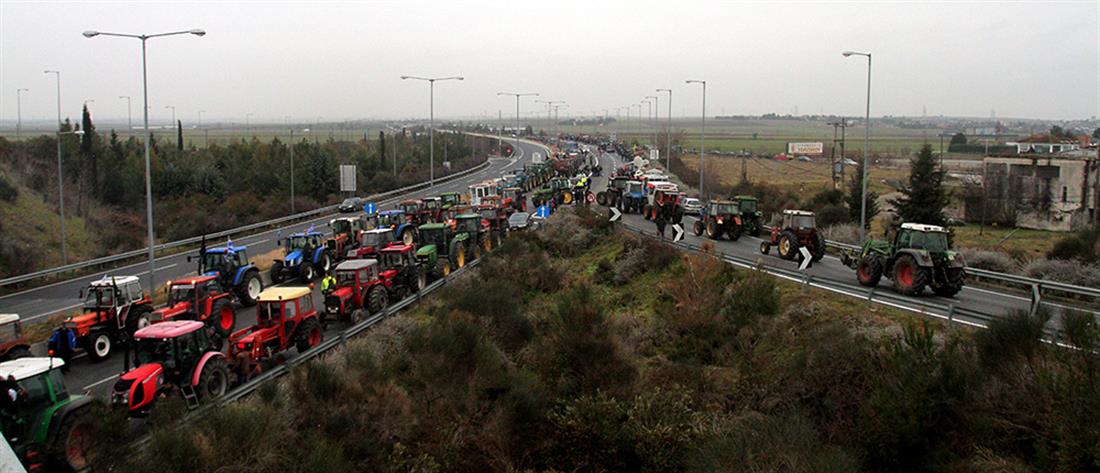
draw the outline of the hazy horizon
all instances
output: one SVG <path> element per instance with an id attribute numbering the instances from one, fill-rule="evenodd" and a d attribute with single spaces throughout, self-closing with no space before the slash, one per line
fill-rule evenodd
<path id="1" fill-rule="evenodd" d="M 570 105 L 558 115 L 592 115 L 639 103 L 645 96 L 658 95 L 660 116 L 667 114 L 667 95 L 656 88 L 674 88 L 672 116 L 699 116 L 701 87 L 684 83 L 685 79 L 707 79 L 707 116 L 779 114 L 863 116 L 866 81 L 866 59 L 841 57 L 843 50 L 870 51 L 874 56 L 871 115 L 1028 118 L 1071 121 L 1100 116 L 1100 2 L 865 3 L 861 2 L 766 3 L 630 2 L 479 3 L 388 2 L 292 3 L 190 3 L 35 2 L 7 1 L 0 5 L 0 115 L 5 123 L 16 120 L 16 88 L 30 88 L 21 96 L 24 122 L 52 119 L 56 114 L 56 84 L 45 68 L 62 72 L 62 116 L 78 118 L 82 101 L 89 100 L 97 121 L 126 121 L 126 94 L 133 98 L 134 123 L 140 123 L 141 75 L 139 41 L 112 37 L 83 38 L 82 30 L 146 33 L 202 28 L 208 34 L 149 40 L 150 119 L 154 123 L 167 123 L 174 104 L 177 118 L 194 125 L 201 109 L 204 121 L 241 121 L 250 113 L 252 123 L 280 123 L 286 115 L 296 122 L 428 118 L 428 83 L 400 80 L 401 75 L 438 76 L 463 75 L 467 80 L 436 83 L 435 114 L 439 119 L 515 117 L 515 98 L 496 96 L 497 91 L 541 93 L 523 100 L 523 115 L 546 108 L 534 100 L 564 100 Z"/>

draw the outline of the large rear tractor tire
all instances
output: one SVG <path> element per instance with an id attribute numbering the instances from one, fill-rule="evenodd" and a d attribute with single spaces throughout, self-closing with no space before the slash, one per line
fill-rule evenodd
<path id="1" fill-rule="evenodd" d="M 301 263 L 299 271 L 299 276 L 303 283 L 309 283 L 316 279 L 317 275 L 315 270 L 312 264 L 307 261 Z"/>
<path id="2" fill-rule="evenodd" d="M 596 195 L 596 199 L 598 204 L 602 206 L 606 205 L 607 203 L 607 197 L 605 192 L 598 192 Z"/>
<path id="3" fill-rule="evenodd" d="M 704 230 L 702 221 L 700 220 L 696 220 L 693 225 L 693 232 L 696 236 L 700 236 L 702 235 Z"/>
<path id="4" fill-rule="evenodd" d="M 225 395 L 229 388 L 230 378 L 229 368 L 224 358 L 220 356 L 215 356 L 208 360 L 203 367 L 198 384 L 195 391 L 201 401 L 205 401 L 217 399 Z"/>
<path id="5" fill-rule="evenodd" d="M 270 269 L 269 275 L 273 285 L 282 283 L 285 279 L 286 275 L 284 268 L 284 262 L 276 260 Z"/>
<path id="6" fill-rule="evenodd" d="M 387 304 L 387 294 L 385 288 L 380 284 L 373 287 L 368 294 L 367 307 L 368 311 L 372 314 L 376 314 L 384 310 Z"/>
<path id="7" fill-rule="evenodd" d="M 263 283 L 258 271 L 254 269 L 247 272 L 244 277 L 236 292 L 238 299 L 242 305 L 247 307 L 256 305 L 256 300 L 263 289 Z M 275 265 L 272 268 L 274 276 Z M 277 262 L 281 266 L 281 262 Z"/>
<path id="8" fill-rule="evenodd" d="M 794 260 L 799 253 L 799 241 L 796 235 L 791 230 L 787 230 L 779 234 L 777 249 L 780 257 L 787 260 Z"/>
<path id="9" fill-rule="evenodd" d="M 225 340 L 235 329 L 236 316 L 235 309 L 228 298 L 220 298 L 211 306 L 211 312 L 205 323 L 219 340 Z"/>
<path id="10" fill-rule="evenodd" d="M 965 283 L 965 274 L 963 269 L 959 268 L 947 268 L 946 273 L 947 280 L 946 284 L 932 286 L 934 293 L 943 297 L 954 297 L 963 287 Z"/>
<path id="11" fill-rule="evenodd" d="M 332 268 L 332 261 L 331 257 L 327 251 L 323 251 L 319 257 L 316 267 L 317 272 L 318 276 L 322 277 L 330 272 Z"/>
<path id="12" fill-rule="evenodd" d="M 94 443 L 92 438 L 93 420 L 88 414 L 86 407 L 66 416 L 55 435 L 51 449 L 57 459 L 57 469 L 52 471 L 64 471 L 71 472 L 86 471 L 90 465 L 88 453 Z"/>
<path id="13" fill-rule="evenodd" d="M 422 292 L 427 286 L 428 276 L 426 271 L 422 267 L 418 269 L 417 280 L 417 292 Z"/>
<path id="14" fill-rule="evenodd" d="M 295 336 L 296 348 L 300 354 L 320 344 L 323 339 L 323 331 L 321 326 L 317 319 L 313 318 L 309 318 L 302 322 L 297 329 Z"/>
<path id="15" fill-rule="evenodd" d="M 821 260 L 825 256 L 826 250 L 826 241 L 823 235 L 819 232 L 815 231 L 814 236 L 814 247 L 811 249 L 812 259 L 813 262 L 817 262 Z"/>
<path id="16" fill-rule="evenodd" d="M 411 228 L 407 228 L 401 233 L 400 240 L 406 245 L 412 245 L 415 241 L 415 236 L 414 232 Z"/>
<path id="17" fill-rule="evenodd" d="M 857 267 L 857 278 L 859 283 L 864 286 L 871 287 L 877 286 L 882 276 L 883 272 L 882 264 L 880 259 L 873 255 L 866 255 L 861 258 Z"/>
<path id="18" fill-rule="evenodd" d="M 129 311 L 126 321 L 126 335 L 131 338 L 135 332 L 150 325 L 151 324 L 150 317 L 151 310 L 145 306 L 132 306 Z"/>
<path id="19" fill-rule="evenodd" d="M 716 225 L 715 221 L 711 220 L 705 224 L 706 230 L 706 234 L 709 239 L 716 240 L 721 237 L 721 229 Z"/>
<path id="20" fill-rule="evenodd" d="M 929 281 L 929 270 L 919 266 L 913 256 L 906 254 L 899 256 L 894 264 L 894 277 L 893 279 L 896 290 L 903 295 L 913 296 L 920 295 Z"/>
<path id="21" fill-rule="evenodd" d="M 732 225 L 726 232 L 726 233 L 730 240 L 735 241 L 739 240 L 742 235 L 742 227 L 739 225 Z"/>
<path id="22" fill-rule="evenodd" d="M 91 332 L 87 338 L 87 342 L 86 351 L 89 357 L 93 361 L 100 361 L 109 357 L 113 349 L 114 341 L 108 332 L 100 330 Z"/>
<path id="23" fill-rule="evenodd" d="M 456 242 L 453 247 L 451 254 L 455 261 L 452 269 L 460 269 L 464 267 L 466 263 L 466 254 L 465 245 L 461 242 Z"/>

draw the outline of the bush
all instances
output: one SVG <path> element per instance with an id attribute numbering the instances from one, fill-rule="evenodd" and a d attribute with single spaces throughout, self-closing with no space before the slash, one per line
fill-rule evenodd
<path id="1" fill-rule="evenodd" d="M 845 206 L 837 204 L 832 204 L 819 207 L 814 207 L 816 209 L 816 224 L 820 227 L 826 227 L 841 224 L 845 224 L 849 222 L 849 212 Z"/>
<path id="2" fill-rule="evenodd" d="M 824 227 L 822 232 L 827 241 L 834 241 L 856 245 L 860 244 L 859 237 L 858 224 L 845 223 L 843 224 L 836 224 Z"/>
<path id="3" fill-rule="evenodd" d="M 1042 339 L 1045 327 L 1050 318 L 1050 314 L 1044 310 L 1039 311 L 1033 316 L 1027 311 L 1021 310 L 1010 314 L 1006 317 L 996 318 L 991 321 L 986 330 L 977 332 L 975 336 L 976 349 L 982 365 L 990 369 L 1000 369 L 1022 360 L 1026 361 L 1029 365 L 1033 365 L 1035 356 L 1043 344 Z"/>
<path id="4" fill-rule="evenodd" d="M 804 417 L 795 413 L 773 416 L 756 413 L 749 413 L 736 419 L 718 419 L 707 426 L 701 444 L 685 458 L 686 472 L 738 472 L 759 473 L 779 471 L 793 473 L 838 473 L 859 471 L 858 462 L 838 448 L 822 442 L 814 425 Z"/>
<path id="5" fill-rule="evenodd" d="M 14 203 L 19 194 L 18 190 L 11 183 L 6 174 L 0 174 L 0 200 L 2 200 L 10 203 Z"/>
<path id="6" fill-rule="evenodd" d="M 1070 259 L 1089 264 L 1100 264 L 1100 224 L 1093 224 L 1058 240 L 1048 254 L 1051 259 Z"/>
<path id="7" fill-rule="evenodd" d="M 1046 279 L 1076 285 L 1088 287 L 1100 287 L 1100 265 L 1092 265 L 1073 260 L 1048 260 L 1038 259 L 1030 262 L 1022 268 L 1022 273 L 1027 276 L 1038 279 Z"/>
<path id="8" fill-rule="evenodd" d="M 967 266 L 986 270 L 1012 274 L 1019 272 L 1019 265 L 1008 255 L 1002 252 L 964 248 L 957 250 Z"/>
<path id="9" fill-rule="evenodd" d="M 738 273 L 741 277 L 732 286 L 726 302 L 720 310 L 720 314 L 730 322 L 736 328 L 744 327 L 752 323 L 760 316 L 775 316 L 779 311 L 779 304 L 780 300 L 775 278 L 762 271 L 749 271 Z"/>

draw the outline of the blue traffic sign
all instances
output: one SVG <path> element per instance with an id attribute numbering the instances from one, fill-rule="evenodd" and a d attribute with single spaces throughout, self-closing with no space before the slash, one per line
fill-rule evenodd
<path id="1" fill-rule="evenodd" d="M 377 205 L 373 202 L 369 202 L 364 204 L 363 211 L 368 215 L 372 215 L 376 214 L 378 210 Z"/>
<path id="2" fill-rule="evenodd" d="M 542 205 L 537 208 L 536 212 L 536 216 L 543 218 L 549 218 L 551 211 L 548 205 Z"/>

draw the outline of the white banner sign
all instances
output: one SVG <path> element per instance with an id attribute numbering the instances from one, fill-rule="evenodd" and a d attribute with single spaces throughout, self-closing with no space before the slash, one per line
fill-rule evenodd
<path id="1" fill-rule="evenodd" d="M 804 155 L 819 155 L 824 153 L 824 146 L 822 142 L 789 142 L 787 153 L 789 154 Z"/>
<path id="2" fill-rule="evenodd" d="M 357 167 L 354 165 L 340 165 L 340 192 L 357 192 Z"/>

